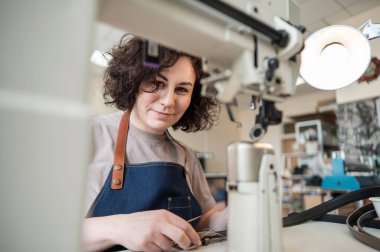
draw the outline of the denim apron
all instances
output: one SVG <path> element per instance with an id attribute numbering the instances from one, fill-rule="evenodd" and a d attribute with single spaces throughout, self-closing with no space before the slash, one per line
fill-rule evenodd
<path id="1" fill-rule="evenodd" d="M 96 217 L 120 214 L 126 214 L 143 211 L 161 209 L 165 209 L 187 220 L 201 215 L 201 208 L 191 191 L 186 180 L 184 167 L 176 163 L 168 162 L 152 162 L 137 164 L 125 164 L 126 152 L 126 141 L 128 132 L 129 120 L 129 112 L 125 112 L 120 122 L 116 143 L 115 151 L 114 164 L 101 190 L 89 210 L 87 217 Z M 194 221 L 190 223 L 195 227 L 199 221 Z"/>

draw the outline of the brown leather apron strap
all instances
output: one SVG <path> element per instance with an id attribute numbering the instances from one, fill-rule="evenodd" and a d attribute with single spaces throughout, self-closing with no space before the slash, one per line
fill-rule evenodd
<path id="1" fill-rule="evenodd" d="M 120 122 L 117 135 L 115 150 L 113 170 L 111 188 L 114 189 L 122 189 L 123 185 L 124 166 L 125 162 L 126 143 L 129 124 L 130 113 L 127 110 L 123 115 Z"/>

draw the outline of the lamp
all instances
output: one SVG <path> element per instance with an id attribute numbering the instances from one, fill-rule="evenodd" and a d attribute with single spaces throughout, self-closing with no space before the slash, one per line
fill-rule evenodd
<path id="1" fill-rule="evenodd" d="M 366 70 L 371 59 L 371 53 L 369 41 L 359 30 L 349 26 L 339 25 L 335 25 L 323 28 L 312 34 L 305 42 L 305 47 L 301 54 L 301 60 L 300 75 L 307 83 L 316 88 L 324 90 L 335 90 L 346 86 L 356 81 Z"/>
<path id="2" fill-rule="evenodd" d="M 339 25 L 335 25 L 323 28 L 312 34 L 305 42 L 305 47 L 301 54 L 301 63 L 300 74 L 307 83 L 316 88 L 326 90 L 335 90 L 346 86 L 356 81 L 365 71 L 371 59 L 371 49 L 368 39 L 359 30 L 349 26 Z"/>

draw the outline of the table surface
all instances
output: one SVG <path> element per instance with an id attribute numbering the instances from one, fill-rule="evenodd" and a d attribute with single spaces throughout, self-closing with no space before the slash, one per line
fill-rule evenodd
<path id="1" fill-rule="evenodd" d="M 346 224 L 340 224 L 325 222 L 312 221 L 303 224 L 285 228 L 283 230 L 283 242 L 284 248 L 283 252 L 347 252 L 351 251 L 370 252 L 376 252 L 377 250 L 373 249 L 357 240 L 350 232 Z M 227 241 L 206 245 L 190 251 L 211 252 L 227 252 Z M 375 236 L 380 237 L 380 229 L 365 228 L 367 232 Z"/>
<path id="2" fill-rule="evenodd" d="M 291 227 L 284 228 L 283 236 L 284 252 L 321 252 L 319 251 L 328 252 L 343 252 L 354 251 L 369 252 L 376 251 L 356 239 L 350 232 L 348 228 L 345 224 L 339 224 L 324 222 L 308 222 L 303 224 Z M 201 247 L 193 251 L 210 252 L 227 252 L 227 245 L 228 241 L 216 243 Z M 367 228 L 366 231 L 380 238 L 380 230 L 376 229 Z"/>

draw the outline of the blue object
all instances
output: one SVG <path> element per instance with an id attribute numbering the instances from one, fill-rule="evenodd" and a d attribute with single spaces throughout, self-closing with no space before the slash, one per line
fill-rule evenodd
<path id="1" fill-rule="evenodd" d="M 345 171 L 345 167 L 344 160 L 340 158 L 336 158 L 332 160 L 332 176 L 327 176 L 323 179 L 322 184 L 322 189 L 329 190 L 356 190 L 360 189 L 360 185 L 356 178 L 352 176 L 346 176 Z"/>

